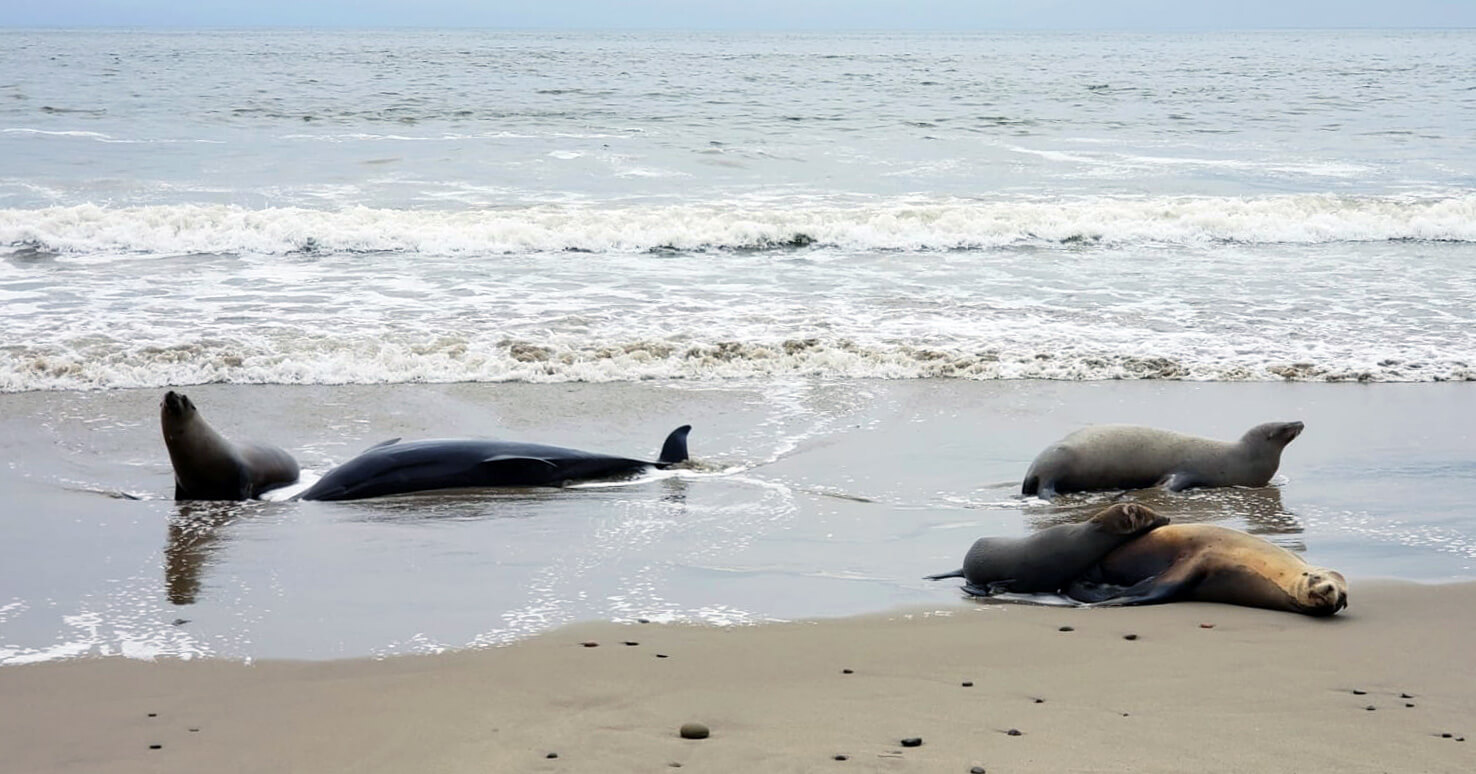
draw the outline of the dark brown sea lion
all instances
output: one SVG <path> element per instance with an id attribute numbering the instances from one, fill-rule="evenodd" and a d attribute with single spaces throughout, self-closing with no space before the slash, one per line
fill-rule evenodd
<path id="1" fill-rule="evenodd" d="M 293 483 L 298 479 L 299 465 L 292 456 L 276 446 L 233 443 L 216 432 L 200 415 L 192 401 L 185 395 L 169 390 L 161 402 L 161 426 L 175 475 L 175 500 L 243 500 L 256 497 L 266 491 Z"/>
<path id="2" fill-rule="evenodd" d="M 1230 443 L 1141 426 L 1123 425 L 1101 425 L 1088 427 L 1071 434 L 1044 450 L 1032 463 L 1022 483 L 1022 494 L 1048 499 L 1059 493 L 1142 488 L 1164 486 L 1174 492 L 1192 487 L 1265 486 L 1278 469 L 1282 450 L 1304 430 L 1303 422 L 1271 422 L 1253 427 L 1236 442 Z"/>
<path id="3" fill-rule="evenodd" d="M 1006 592 L 1029 593 L 1048 593 L 1060 591 L 1122 544 L 1168 523 L 1169 519 L 1138 503 L 1119 503 L 1100 511 L 1084 522 L 1052 526 L 1024 537 L 989 537 L 977 539 L 967 553 L 962 568 L 953 572 L 929 576 L 929 580 L 961 577 L 966 579 L 964 590 L 971 594 L 985 596 Z"/>
<path id="4" fill-rule="evenodd" d="M 1067 590 L 1067 596 L 1079 601 L 1107 605 L 1149 604 L 1179 600 L 1210 601 L 1297 612 L 1317 616 L 1330 616 L 1347 606 L 1347 582 L 1339 572 L 1310 565 L 1296 554 L 1256 536 L 1216 525 L 1168 525 L 1146 534 L 1112 551 Z"/>

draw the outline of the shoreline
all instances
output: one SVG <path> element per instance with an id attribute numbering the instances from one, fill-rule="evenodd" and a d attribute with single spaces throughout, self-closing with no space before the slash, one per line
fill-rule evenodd
<path id="1" fill-rule="evenodd" d="M 879 615 L 734 627 L 604 623 L 575 624 L 495 649 L 325 662 L 83 659 L 0 668 L 0 742 L 19 771 L 84 772 L 282 770 L 315 771 L 641 771 L 694 766 L 703 771 L 1040 771 L 1462 771 L 1471 758 L 1466 736 L 1476 734 L 1476 673 L 1468 668 L 1476 582 L 1433 585 L 1354 580 L 1348 610 L 1328 620 L 1204 602 L 1090 610 L 961 602 L 945 610 L 912 608 Z M 681 740 L 676 730 L 690 720 L 712 728 L 708 740 Z M 918 748 L 900 745 L 909 736 L 924 740 Z"/>

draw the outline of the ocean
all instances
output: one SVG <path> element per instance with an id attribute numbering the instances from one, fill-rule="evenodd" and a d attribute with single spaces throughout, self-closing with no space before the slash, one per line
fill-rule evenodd
<path id="1" fill-rule="evenodd" d="M 1076 518 L 1101 498 L 1051 508 L 1011 497 L 1033 453 L 1084 422 L 1134 421 L 1229 439 L 1261 420 L 1308 419 L 1269 501 L 1190 494 L 1164 507 L 1254 529 L 1359 577 L 1471 578 L 1476 542 L 1472 386 L 1476 378 L 1476 31 L 1292 31 L 1213 33 L 803 33 L 0 29 L 0 419 L 5 425 L 0 554 L 0 663 L 83 654 L 339 657 L 490 644 L 575 620 L 631 616 L 737 623 L 957 601 L 920 575 L 951 569 L 973 537 Z M 200 509 L 173 503 L 155 404 L 166 388 L 185 388 L 222 433 L 283 444 L 316 474 L 386 436 L 492 435 L 649 456 L 672 426 L 691 421 L 698 469 L 606 488 L 337 506 L 273 502 Z"/>

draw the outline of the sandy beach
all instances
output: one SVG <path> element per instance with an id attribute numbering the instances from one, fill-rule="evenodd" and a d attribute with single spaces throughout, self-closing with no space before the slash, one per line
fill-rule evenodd
<path id="1" fill-rule="evenodd" d="M 1386 582 L 1353 585 L 1349 611 L 1329 620 L 1205 603 L 1093 611 L 969 603 L 852 619 L 723 628 L 635 623 L 577 625 L 501 648 L 439 655 L 313 663 L 87 659 L 0 669 L 0 742 L 9 772 L 318 772 L 655 771 L 678 767 L 699 771 L 985 771 L 1461 772 L 1476 760 L 1466 739 L 1476 731 L 1476 673 L 1469 668 L 1476 584 L 1422 585 Z M 710 727 L 708 739 L 682 740 L 677 729 L 689 721 Z"/>

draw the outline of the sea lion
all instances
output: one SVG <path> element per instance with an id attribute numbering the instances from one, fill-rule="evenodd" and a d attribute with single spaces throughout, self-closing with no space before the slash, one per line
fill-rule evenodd
<path id="1" fill-rule="evenodd" d="M 1173 492 L 1192 487 L 1242 486 L 1265 486 L 1278 469 L 1282 450 L 1304 430 L 1302 421 L 1264 423 L 1251 428 L 1237 442 L 1229 443 L 1152 428 L 1127 425 L 1098 425 L 1078 430 L 1041 452 L 1033 461 L 1022 483 L 1022 494 L 1048 500 L 1059 493 L 1163 486 Z"/>
<path id="2" fill-rule="evenodd" d="M 193 402 L 184 394 L 168 391 L 160 404 L 162 432 L 175 474 L 175 500 L 243 500 L 257 497 L 264 492 L 293 483 L 298 479 L 299 465 L 291 455 L 276 446 L 233 443 L 219 434 L 202 418 Z"/>
<path id="3" fill-rule="evenodd" d="M 688 460 L 687 441 L 690 425 L 681 426 L 668 436 L 656 463 L 546 445 L 469 439 L 438 439 L 403 442 L 396 438 L 377 445 L 329 472 L 298 497 L 304 500 L 348 500 L 442 489 L 511 486 L 559 486 L 570 481 L 603 478 L 652 467 L 663 468 Z"/>
<path id="4" fill-rule="evenodd" d="M 965 592 L 979 596 L 988 596 L 1002 592 L 1049 593 L 1060 591 L 1122 544 L 1170 522 L 1168 518 L 1139 503 L 1119 503 L 1100 511 L 1084 522 L 1051 526 L 1024 537 L 987 537 L 976 540 L 967 553 L 962 568 L 949 573 L 927 576 L 928 580 L 962 577 L 966 579 Z"/>
<path id="5" fill-rule="evenodd" d="M 1347 606 L 1347 585 L 1343 575 L 1330 569 L 1311 566 L 1298 555 L 1258 537 L 1240 531 L 1213 525 L 1175 525 L 1155 530 L 1115 549 L 1068 588 L 1066 595 L 1078 601 L 1103 605 L 1151 604 L 1179 600 L 1210 601 L 1297 612 L 1315 616 L 1330 616 Z"/>

